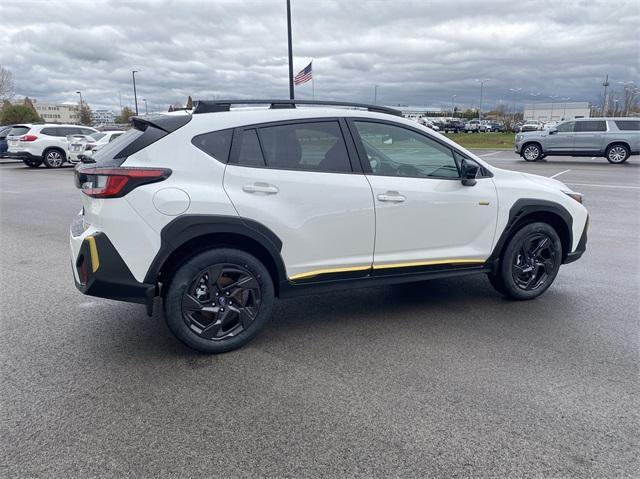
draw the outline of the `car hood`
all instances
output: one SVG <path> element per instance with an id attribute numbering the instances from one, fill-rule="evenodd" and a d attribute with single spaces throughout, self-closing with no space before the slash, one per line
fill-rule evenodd
<path id="1" fill-rule="evenodd" d="M 554 189 L 564 191 L 573 191 L 568 186 L 560 181 L 550 178 L 533 174 L 525 173 L 519 173 L 528 180 L 537 184 L 545 186 Z"/>

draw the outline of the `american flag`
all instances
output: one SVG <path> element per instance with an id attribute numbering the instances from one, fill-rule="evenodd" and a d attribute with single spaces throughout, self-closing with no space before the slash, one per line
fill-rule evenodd
<path id="1" fill-rule="evenodd" d="M 294 84 L 297 85 L 304 83 L 312 79 L 312 62 L 310 62 L 307 66 L 296 75 L 294 79 Z"/>

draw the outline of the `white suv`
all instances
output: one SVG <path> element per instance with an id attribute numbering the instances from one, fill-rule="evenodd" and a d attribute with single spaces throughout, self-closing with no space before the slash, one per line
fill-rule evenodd
<path id="1" fill-rule="evenodd" d="M 126 132 L 119 130 L 113 130 L 111 131 L 103 131 L 90 134 L 92 135 L 78 137 L 73 141 L 69 141 L 68 156 L 68 161 L 73 164 L 80 162 L 80 155 L 90 156 L 118 137 Z"/>
<path id="2" fill-rule="evenodd" d="M 145 304 L 150 314 L 155 296 L 162 296 L 168 328 L 184 343 L 201 351 L 218 353 L 240 347 L 253 338 L 268 320 L 275 298 L 331 290 L 485 273 L 498 292 L 515 299 L 531 299 L 541 294 L 553 283 L 561 264 L 577 260 L 585 252 L 588 215 L 580 194 L 553 179 L 495 168 L 443 136 L 402 117 L 396 110 L 370 105 L 322 102 L 323 108 L 306 106 L 315 102 L 280 100 L 199 102 L 193 111 L 134 119 L 134 128 L 97 152 L 91 162 L 76 167 L 76 185 L 81 191 L 83 210 L 71 225 L 70 244 L 76 286 L 85 294 Z M 255 105 L 250 108 L 230 108 L 236 104 Z"/>
<path id="3" fill-rule="evenodd" d="M 28 166 L 34 168 L 38 167 L 42 164 L 49 168 L 60 168 L 68 159 L 68 152 L 69 143 L 67 139 L 67 135 L 88 135 L 98 132 L 94 128 L 83 126 L 59 124 L 21 124 L 15 126 L 8 138 L 8 157 L 21 159 Z"/>

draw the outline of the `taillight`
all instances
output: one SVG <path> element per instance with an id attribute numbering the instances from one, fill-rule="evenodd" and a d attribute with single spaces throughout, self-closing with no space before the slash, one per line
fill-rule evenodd
<path id="1" fill-rule="evenodd" d="M 162 181 L 169 177 L 171 173 L 171 169 L 149 168 L 128 168 L 124 167 L 104 168 L 82 168 L 76 169 L 76 186 L 89 196 L 96 198 L 117 198 L 125 195 L 137 187 L 146 184 Z"/>
<path id="2" fill-rule="evenodd" d="M 19 139 L 24 142 L 31 142 L 37 140 L 38 137 L 35 135 L 31 134 L 28 134 L 24 135 L 20 138 Z"/>

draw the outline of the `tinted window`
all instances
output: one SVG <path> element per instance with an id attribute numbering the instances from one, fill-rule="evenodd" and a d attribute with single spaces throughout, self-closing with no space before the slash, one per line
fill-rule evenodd
<path id="1" fill-rule="evenodd" d="M 104 133 L 94 133 L 90 135 L 96 142 L 107 135 Z"/>
<path id="2" fill-rule="evenodd" d="M 84 128 L 80 128 L 80 132 L 85 135 L 91 135 L 95 133 L 95 131 L 90 129 Z"/>
<path id="3" fill-rule="evenodd" d="M 575 122 L 566 122 L 557 126 L 557 131 L 560 132 L 573 132 L 574 128 Z"/>
<path id="4" fill-rule="evenodd" d="M 624 131 L 632 131 L 630 130 L 636 131 L 640 130 L 640 120 L 625 120 L 621 121 L 615 121 L 615 123 L 618 129 Z"/>
<path id="5" fill-rule="evenodd" d="M 53 127 L 49 127 L 47 128 L 43 128 L 41 131 L 42 134 L 50 136 L 63 136 L 59 134 L 59 128 Z"/>
<path id="6" fill-rule="evenodd" d="M 227 162 L 230 149 L 233 132 L 233 130 L 231 129 L 198 135 L 192 139 L 192 144 L 217 160 L 224 163 Z"/>
<path id="7" fill-rule="evenodd" d="M 132 145 L 137 140 L 141 138 L 145 133 L 145 131 L 133 128 L 126 133 L 122 135 L 116 140 L 109 143 L 95 153 L 92 157 L 99 166 L 120 166 L 126 157 L 119 156 L 120 153 Z"/>
<path id="8" fill-rule="evenodd" d="M 575 131 L 578 132 L 601 132 L 606 131 L 606 121 L 580 121 L 576 122 Z"/>
<path id="9" fill-rule="evenodd" d="M 258 167 L 264 167 L 265 163 L 257 135 L 256 130 L 247 130 L 243 131 L 237 159 L 232 159 L 231 163 L 237 163 L 243 166 Z"/>
<path id="10" fill-rule="evenodd" d="M 360 136 L 373 174 L 387 176 L 427 177 L 444 178 L 459 178 L 458 169 L 451 150 L 433 140 L 412 130 L 397 126 L 386 124 L 356 121 L 355 125 Z"/>
<path id="11" fill-rule="evenodd" d="M 30 128 L 26 126 L 17 126 L 12 128 L 8 136 L 20 136 L 25 134 L 29 132 Z"/>
<path id="12" fill-rule="evenodd" d="M 8 135 L 11 130 L 11 128 L 5 128 L 0 130 L 0 138 L 4 139 Z"/>
<path id="13" fill-rule="evenodd" d="M 118 134 L 114 134 L 110 137 L 109 142 L 113 141 L 118 137 L 122 135 L 124 133 L 116 133 Z"/>
<path id="14" fill-rule="evenodd" d="M 346 147 L 339 124 L 335 121 L 305 123 L 259 128 L 258 132 L 260 145 L 268 167 L 279 169 L 297 169 L 311 171 L 344 173 L 342 172 L 352 172 Z"/>

